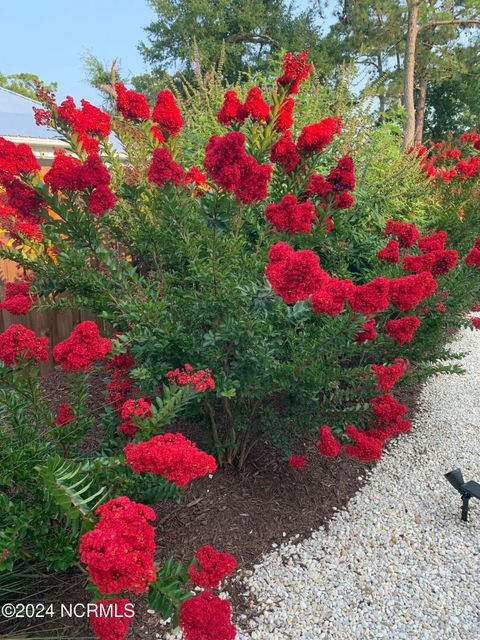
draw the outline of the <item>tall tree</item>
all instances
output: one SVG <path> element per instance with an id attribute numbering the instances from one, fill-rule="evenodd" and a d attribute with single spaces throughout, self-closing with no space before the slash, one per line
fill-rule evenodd
<path id="1" fill-rule="evenodd" d="M 188 75 L 192 73 L 196 64 L 206 68 L 218 62 L 224 46 L 225 56 L 223 71 L 227 80 L 235 81 L 239 73 L 249 71 L 262 71 L 268 68 L 268 58 L 274 52 L 283 49 L 298 51 L 310 46 L 313 59 L 319 61 L 323 49 L 319 29 L 314 22 L 314 11 L 309 9 L 298 12 L 293 2 L 281 0 L 181 0 L 149 0 L 156 14 L 156 19 L 146 27 L 147 43 L 140 43 L 140 51 L 154 72 L 167 71 L 173 75 L 177 69 Z"/>

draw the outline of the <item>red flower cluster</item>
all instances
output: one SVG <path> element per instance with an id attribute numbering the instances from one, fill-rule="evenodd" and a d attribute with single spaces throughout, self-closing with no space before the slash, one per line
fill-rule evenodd
<path id="1" fill-rule="evenodd" d="M 4 205 L 0 199 L 1 208 L 7 206 L 12 209 L 2 212 L 2 217 L 9 216 L 15 216 L 18 222 L 34 225 L 37 229 L 40 219 L 37 213 L 44 205 L 43 201 L 32 188 L 24 184 L 15 178 L 8 177 L 3 179 L 0 172 L 0 183 L 5 187 L 7 205 Z"/>
<path id="2" fill-rule="evenodd" d="M 390 240 L 384 248 L 380 250 L 377 254 L 377 259 L 382 260 L 389 261 L 393 263 L 398 263 L 400 260 L 399 242 L 395 240 Z"/>
<path id="3" fill-rule="evenodd" d="M 476 240 L 473 248 L 469 252 L 466 257 L 464 261 L 465 265 L 473 267 L 473 266 L 480 267 L 480 235 Z"/>
<path id="4" fill-rule="evenodd" d="M 346 435 L 354 441 L 355 445 L 347 444 L 345 448 L 347 455 L 358 458 L 364 461 L 371 461 L 380 459 L 382 455 L 382 440 L 368 435 L 369 432 L 358 430 L 353 424 L 346 427 Z"/>
<path id="5" fill-rule="evenodd" d="M 223 105 L 217 115 L 219 121 L 226 126 L 231 126 L 232 122 L 235 122 L 242 125 L 248 115 L 244 106 L 238 97 L 237 92 L 233 90 L 230 90 L 225 92 Z"/>
<path id="6" fill-rule="evenodd" d="M 389 299 L 388 297 L 390 285 L 388 280 L 384 277 L 379 277 L 363 285 L 355 286 L 353 292 L 349 298 L 349 303 L 353 311 L 368 314 L 374 314 L 387 308 L 389 304 Z"/>
<path id="7" fill-rule="evenodd" d="M 341 133 L 342 127 L 342 122 L 340 118 L 329 118 L 324 119 L 320 122 L 304 126 L 300 134 L 297 143 L 297 148 L 303 155 L 309 155 L 321 153 L 330 143 L 334 135 Z"/>
<path id="8" fill-rule="evenodd" d="M 313 204 L 309 201 L 300 203 L 294 195 L 286 194 L 278 204 L 270 203 L 266 206 L 265 215 L 266 219 L 275 227 L 280 230 L 291 234 L 302 233 L 310 233 L 316 220 L 317 213 Z"/>
<path id="9" fill-rule="evenodd" d="M 118 430 L 129 437 L 134 437 L 138 429 L 137 421 L 133 420 L 136 418 L 142 420 L 152 416 L 151 409 L 151 403 L 143 398 L 139 398 L 137 399 L 129 399 L 124 402 L 120 410 L 121 417 L 125 422 L 119 426 Z"/>
<path id="10" fill-rule="evenodd" d="M 109 187 L 106 185 L 100 185 L 89 194 L 88 199 L 88 210 L 90 214 L 101 216 L 108 210 L 113 208 L 116 203 L 116 197 Z"/>
<path id="11" fill-rule="evenodd" d="M 400 319 L 394 320 L 389 320 L 386 324 L 386 330 L 389 336 L 393 338 L 401 345 L 411 341 L 415 332 L 422 322 L 415 316 L 407 316 Z"/>
<path id="12" fill-rule="evenodd" d="M 75 420 L 75 416 L 72 409 L 68 403 L 63 403 L 60 407 L 56 415 L 55 420 L 57 425 L 62 426 L 66 425 L 70 422 Z"/>
<path id="13" fill-rule="evenodd" d="M 92 581 L 102 594 L 113 593 L 129 589 L 134 593 L 142 593 L 147 590 L 149 585 L 156 577 L 156 568 L 154 564 L 154 553 L 155 549 L 154 530 L 149 521 L 155 520 L 155 512 L 145 505 L 134 502 L 125 496 L 113 499 L 97 508 L 96 512 L 100 518 L 94 529 L 90 530 L 82 536 L 80 544 L 80 559 L 87 567 Z"/>
<path id="14" fill-rule="evenodd" d="M 25 173 L 35 173 L 40 170 L 40 166 L 35 157 L 31 149 L 27 144 L 21 143 L 17 145 L 14 143 L 5 139 L 4 137 L 0 137 L 0 183 L 5 178 L 13 177 Z"/>
<path id="15" fill-rule="evenodd" d="M 96 603 L 98 609 L 90 614 L 89 619 L 95 635 L 101 640 L 123 640 L 128 632 L 131 622 L 134 616 L 131 612 L 133 608 L 129 600 L 120 598 L 111 598 L 113 599 L 98 600 Z"/>
<path id="16" fill-rule="evenodd" d="M 161 188 L 166 183 L 172 183 L 179 186 L 183 178 L 183 170 L 181 166 L 174 161 L 170 151 L 166 146 L 156 147 L 153 153 L 151 164 L 148 171 L 148 177 L 149 181 L 154 183 Z"/>
<path id="17" fill-rule="evenodd" d="M 131 443 L 126 446 L 124 450 L 126 455 L 126 464 L 130 466 L 135 473 L 140 473 L 144 472 L 161 475 L 179 486 L 183 486 L 196 478 L 212 472 L 217 468 L 214 457 L 199 450 L 194 443 L 185 438 L 181 433 L 168 433 L 153 437 L 151 440 L 135 444 Z"/>
<path id="18" fill-rule="evenodd" d="M 350 156 L 345 156 L 338 161 L 336 168 L 331 171 L 326 178 L 327 182 L 331 184 L 334 191 L 337 192 L 354 191 L 355 186 L 354 163 Z"/>
<path id="19" fill-rule="evenodd" d="M 175 137 L 181 129 L 183 122 L 182 117 L 174 96 L 172 92 L 168 90 L 163 90 L 158 93 L 155 106 L 152 113 L 152 119 L 156 122 L 162 133 L 162 135 L 169 135 Z"/>
<path id="20" fill-rule="evenodd" d="M 393 304 L 400 310 L 409 310 L 417 306 L 419 302 L 426 299 L 432 295 L 438 286 L 431 273 L 426 272 L 415 275 L 406 276 L 396 279 L 390 279 L 389 297 Z"/>
<path id="21" fill-rule="evenodd" d="M 236 194 L 237 199 L 245 204 L 250 204 L 256 201 L 264 200 L 267 195 L 267 184 L 271 177 L 272 167 L 267 164 L 259 165 L 256 160 L 245 152 L 245 138 L 241 132 L 232 131 L 223 136 L 212 136 L 207 144 L 204 165 L 215 183 L 221 187 Z"/>
<path id="22" fill-rule="evenodd" d="M 446 183 L 457 177 L 461 181 L 478 176 L 480 167 L 480 156 L 476 155 L 471 156 L 467 155 L 461 157 L 463 151 L 471 152 L 465 148 L 461 149 L 457 146 L 451 146 L 446 142 L 440 142 L 434 144 L 429 151 L 422 154 L 421 165 L 422 169 L 426 172 L 429 177 L 434 179 L 439 178 Z M 476 132 L 463 134 L 460 138 L 461 143 L 469 143 L 473 145 L 476 150 L 480 150 L 480 144 L 478 139 L 474 141 L 473 137 L 478 134 Z"/>
<path id="23" fill-rule="evenodd" d="M 424 253 L 435 251 L 440 251 L 444 250 L 446 241 L 448 236 L 447 232 L 443 231 L 439 231 L 435 233 L 428 236 L 423 237 L 418 240 L 417 244 L 420 250 Z"/>
<path id="24" fill-rule="evenodd" d="M 57 363 L 61 363 L 64 372 L 81 370 L 85 371 L 89 369 L 95 360 L 103 360 L 111 350 L 111 343 L 109 339 L 100 337 L 97 325 L 92 321 L 84 321 L 76 326 L 68 338 L 56 345 L 53 349 L 53 355 L 54 359 Z"/>
<path id="25" fill-rule="evenodd" d="M 81 101 L 82 108 L 78 109 L 72 97 L 68 96 L 57 108 L 58 115 L 69 124 L 73 132 L 76 133 L 84 148 L 87 152 L 98 151 L 99 147 L 97 140 L 91 138 L 90 136 L 96 136 L 102 138 L 109 137 L 111 130 L 110 116 L 97 107 L 85 100 Z"/>
<path id="26" fill-rule="evenodd" d="M 185 364 L 183 369 L 177 369 L 167 372 L 166 377 L 170 383 L 174 383 L 180 386 L 190 386 L 196 389 L 198 393 L 203 393 L 209 389 L 215 389 L 215 383 L 210 371 L 208 368 L 204 370 L 200 369 L 195 372 L 189 363 Z"/>
<path id="27" fill-rule="evenodd" d="M 282 69 L 284 74 L 277 79 L 277 83 L 282 87 L 284 87 L 287 93 L 294 94 L 298 93 L 298 89 L 301 82 L 309 76 L 312 70 L 312 65 L 307 62 L 307 50 L 296 55 L 292 53 L 287 53 L 284 58 Z"/>
<path id="28" fill-rule="evenodd" d="M 255 85 L 248 92 L 244 106 L 245 111 L 252 120 L 255 121 L 265 122 L 269 119 L 270 113 L 270 106 L 265 101 L 261 89 Z"/>
<path id="29" fill-rule="evenodd" d="M 480 330 L 480 318 L 478 317 L 470 317 L 471 321 L 474 328 L 478 330 L 479 328 Z"/>
<path id="30" fill-rule="evenodd" d="M 323 279 L 319 288 L 310 297 L 311 306 L 314 313 L 326 313 L 333 317 L 337 315 L 343 311 L 345 302 L 353 294 L 355 287 L 350 280 L 341 280 L 328 276 Z"/>
<path id="31" fill-rule="evenodd" d="M 376 389 L 387 391 L 393 388 L 396 383 L 404 374 L 409 363 L 407 359 L 396 358 L 392 365 L 386 366 L 373 364 L 371 368 L 376 378 Z"/>
<path id="32" fill-rule="evenodd" d="M 26 280 L 18 282 L 7 282 L 5 286 L 5 297 L 4 301 L 0 303 L 0 307 L 15 315 L 22 315 L 27 313 L 30 309 L 32 305 L 32 298 L 29 292 L 30 288 L 30 283 Z"/>
<path id="33" fill-rule="evenodd" d="M 419 237 L 419 233 L 415 223 L 407 223 L 400 221 L 396 221 L 389 219 L 386 226 L 385 235 L 393 235 L 398 238 L 402 247 L 409 248 L 414 245 Z"/>
<path id="34" fill-rule="evenodd" d="M 319 451 L 324 455 L 328 457 L 337 457 L 342 450 L 342 446 L 340 442 L 334 437 L 329 426 L 328 425 L 324 425 L 319 428 L 319 433 L 320 437 L 316 444 Z"/>
<path id="35" fill-rule="evenodd" d="M 180 605 L 179 618 L 179 624 L 184 634 L 184 640 L 234 640 L 237 631 L 231 621 L 231 608 L 229 602 L 213 595 L 210 591 L 203 591 L 198 595 L 186 600 Z"/>
<path id="36" fill-rule="evenodd" d="M 279 108 L 275 122 L 275 127 L 278 132 L 285 133 L 292 127 L 293 123 L 293 111 L 295 106 L 295 102 L 293 98 L 290 97 L 284 100 L 283 100 Z"/>
<path id="37" fill-rule="evenodd" d="M 237 565 L 235 558 L 231 555 L 227 553 L 219 552 L 210 546 L 206 545 L 197 550 L 195 557 L 198 563 L 192 564 L 189 568 L 189 574 L 191 582 L 195 585 L 203 588 L 216 589 L 220 583 L 226 576 L 231 574 L 236 569 Z"/>
<path id="38" fill-rule="evenodd" d="M 292 303 L 306 299 L 313 293 L 320 288 L 321 282 L 330 277 L 320 268 L 318 256 L 310 250 L 295 251 L 291 246 L 283 242 L 279 242 L 271 247 L 269 254 L 269 263 L 266 268 L 266 276 L 275 293 L 281 296 L 286 303 Z"/>
<path id="39" fill-rule="evenodd" d="M 10 366 L 15 362 L 19 362 L 25 360 L 32 360 L 36 362 L 44 362 L 48 360 L 48 339 L 45 337 L 36 337 L 33 331 L 29 330 L 20 324 L 11 324 L 4 332 L 0 334 L 0 360 L 6 366 Z"/>
<path id="40" fill-rule="evenodd" d="M 307 465 L 307 460 L 301 455 L 292 455 L 288 458 L 288 462 L 291 468 L 298 470 L 305 468 Z"/>
<path id="41" fill-rule="evenodd" d="M 366 340 L 374 341 L 377 337 L 377 332 L 375 328 L 375 318 L 371 318 L 361 325 L 362 329 L 355 337 L 356 343 L 363 344 Z"/>
<path id="42" fill-rule="evenodd" d="M 301 159 L 296 147 L 289 132 L 280 137 L 278 141 L 273 144 L 270 151 L 270 160 L 280 165 L 285 173 L 289 173 L 295 170 Z"/>
<path id="43" fill-rule="evenodd" d="M 207 177 L 205 173 L 201 172 L 195 165 L 185 174 L 184 181 L 184 185 L 192 184 L 195 185 L 194 195 L 199 195 L 202 189 L 208 188 L 206 181 Z"/>
<path id="44" fill-rule="evenodd" d="M 381 424 L 386 425 L 396 422 L 407 410 L 406 406 L 398 403 L 392 395 L 388 393 L 372 398 L 370 403 L 374 414 Z"/>
<path id="45" fill-rule="evenodd" d="M 116 93 L 116 105 L 117 111 L 121 113 L 126 120 L 147 119 L 150 117 L 150 109 L 146 97 L 142 94 L 128 89 L 121 83 L 116 82 L 114 86 Z"/>
<path id="46" fill-rule="evenodd" d="M 108 372 L 113 371 L 111 381 L 106 384 L 108 393 L 105 400 L 107 404 L 113 404 L 117 410 L 120 410 L 127 396 L 127 394 L 132 384 L 128 376 L 128 370 L 134 365 L 134 361 L 129 352 L 115 354 L 104 366 L 104 371 Z"/>

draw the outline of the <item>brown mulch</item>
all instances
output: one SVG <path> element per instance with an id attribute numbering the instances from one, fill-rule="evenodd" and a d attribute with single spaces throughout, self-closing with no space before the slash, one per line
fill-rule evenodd
<path id="1" fill-rule="evenodd" d="M 207 544 L 235 555 L 240 569 L 250 569 L 275 545 L 294 537 L 299 542 L 328 521 L 334 511 L 343 508 L 365 481 L 367 472 L 374 465 L 343 456 L 333 460 L 319 455 L 313 443 L 299 442 L 296 450 L 304 455 L 310 464 L 300 472 L 289 468 L 282 456 L 268 443 L 259 441 L 242 472 L 231 468 L 217 470 L 213 478 L 205 477 L 195 481 L 187 488 L 182 504 L 167 502 L 152 505 L 156 512 L 157 558 L 160 562 L 170 555 L 187 561 L 200 546 Z M 35 620 L 35 625 L 10 626 L 7 633 L 26 632 L 29 638 L 93 638 L 87 620 L 57 617 L 53 620 Z M 44 594 L 22 600 L 57 602 L 87 602 L 84 577 L 78 571 L 72 570 L 45 581 L 37 581 L 38 591 L 46 589 Z M 149 614 L 145 597 L 136 599 L 136 615 L 128 636 L 129 640 L 164 637 L 158 616 Z M 43 380 L 44 390 L 55 407 L 65 401 L 68 393 L 64 376 L 55 372 Z M 238 583 L 232 582 L 227 586 L 232 596 L 235 617 L 254 608 L 256 604 L 246 600 Z M 397 399 L 409 407 L 409 418 L 413 417 L 420 390 L 419 384 L 396 393 Z M 92 380 L 90 401 L 93 414 L 98 413 L 101 406 L 101 376 Z M 180 423 L 174 427 L 201 445 L 203 435 L 194 424 Z M 94 427 L 84 446 L 93 450 L 102 436 Z M 19 634 L 5 637 L 26 637 Z"/>

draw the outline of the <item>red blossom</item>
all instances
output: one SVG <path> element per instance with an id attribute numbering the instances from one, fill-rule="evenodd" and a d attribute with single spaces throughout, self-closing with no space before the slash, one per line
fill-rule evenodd
<path id="1" fill-rule="evenodd" d="M 396 383 L 404 374 L 409 363 L 407 359 L 396 358 L 392 364 L 393 365 L 385 366 L 373 364 L 371 368 L 376 378 L 376 389 L 387 391 L 393 388 Z"/>
<path id="2" fill-rule="evenodd" d="M 295 196 L 291 194 L 286 194 L 278 204 L 270 203 L 266 206 L 265 215 L 266 219 L 275 227 L 280 230 L 291 234 L 302 233 L 310 233 L 312 229 L 312 224 L 315 222 L 317 213 L 313 204 L 309 201 L 300 203 Z"/>
<path id="3" fill-rule="evenodd" d="M 153 437 L 151 440 L 127 445 L 124 450 L 126 455 L 126 463 L 136 473 L 146 472 L 160 475 L 179 486 L 183 486 L 196 478 L 213 472 L 217 467 L 215 460 L 212 456 L 198 449 L 195 444 L 187 439 L 180 433 L 168 433 Z"/>
<path id="4" fill-rule="evenodd" d="M 192 584 L 204 588 L 215 589 L 225 577 L 229 575 L 236 569 L 237 565 L 235 558 L 231 555 L 227 553 L 219 552 L 210 546 L 206 545 L 197 550 L 195 554 L 195 558 L 197 562 L 189 567 L 189 574 Z"/>
<path id="5" fill-rule="evenodd" d="M 88 197 L 88 210 L 90 214 L 101 216 L 108 210 L 113 208 L 116 203 L 116 197 L 109 187 L 106 185 L 97 186 Z"/>
<path id="6" fill-rule="evenodd" d="M 166 146 L 156 147 L 153 153 L 151 164 L 148 171 L 148 177 L 149 181 L 154 183 L 160 187 L 167 183 L 172 183 L 179 186 L 183 178 L 183 170 L 181 166 L 173 160 L 170 150 Z"/>
<path id="7" fill-rule="evenodd" d="M 177 369 L 167 372 L 166 377 L 170 383 L 174 383 L 180 386 L 190 386 L 200 393 L 204 393 L 209 389 L 215 389 L 215 382 L 208 368 L 204 370 L 200 369 L 194 372 L 192 365 L 186 363 L 183 369 Z"/>
<path id="8" fill-rule="evenodd" d="M 112 599 L 99 600 L 95 603 L 97 607 L 89 616 L 90 623 L 95 634 L 99 640 L 123 640 L 128 632 L 133 616 L 133 606 L 129 600 L 120 598 L 110 598 Z"/>
<path id="9" fill-rule="evenodd" d="M 409 310 L 417 306 L 419 302 L 426 299 L 434 293 L 438 285 L 431 273 L 425 272 L 416 275 L 404 276 L 400 278 L 390 280 L 389 297 L 393 304 L 400 310 Z"/>
<path id="10" fill-rule="evenodd" d="M 23 143 L 17 144 L 7 140 L 3 137 L 0 137 L 0 178 L 17 176 L 24 173 L 35 173 L 40 170 L 40 166 L 31 149 L 28 145 Z"/>
<path id="11" fill-rule="evenodd" d="M 80 559 L 87 567 L 92 581 L 102 594 L 110 594 L 129 589 L 134 593 L 144 593 L 149 585 L 156 577 L 156 568 L 154 564 L 154 553 L 155 549 L 154 530 L 149 521 L 155 520 L 155 512 L 145 505 L 134 502 L 125 496 L 113 499 L 97 508 L 96 512 L 99 516 L 99 521 L 94 528 L 83 535 L 80 544 Z"/>
<path id="12" fill-rule="evenodd" d="M 318 256 L 310 250 L 304 250 L 296 251 L 286 243 L 278 243 L 271 247 L 269 254 L 270 261 L 265 270 L 266 276 L 274 292 L 281 297 L 287 303 L 292 303 L 306 299 L 313 293 L 320 288 L 322 282 L 330 277 L 320 268 Z"/>
<path id="13" fill-rule="evenodd" d="M 304 51 L 296 55 L 290 52 L 285 55 L 282 68 L 283 70 L 283 75 L 278 78 L 277 81 L 280 86 L 284 87 L 287 93 L 297 94 L 300 83 L 309 76 L 312 70 L 312 65 L 307 62 L 308 56 L 308 51 Z"/>
<path id="14" fill-rule="evenodd" d="M 355 286 L 352 293 L 349 297 L 349 303 L 353 311 L 368 314 L 374 314 L 387 308 L 389 304 L 389 281 L 383 276 L 375 279 L 363 285 Z"/>
<path id="15" fill-rule="evenodd" d="M 465 265 L 472 267 L 480 267 L 480 249 L 475 246 L 469 251 L 464 261 Z"/>
<path id="16" fill-rule="evenodd" d="M 353 425 L 349 425 L 346 429 L 346 433 L 355 443 L 355 445 L 347 444 L 345 448 L 347 455 L 358 458 L 364 461 L 371 461 L 380 459 L 382 455 L 382 440 L 368 435 L 369 432 L 359 430 Z"/>
<path id="17" fill-rule="evenodd" d="M 470 317 L 472 324 L 475 329 L 480 329 L 480 318 L 478 317 Z"/>
<path id="18" fill-rule="evenodd" d="M 345 156 L 338 161 L 336 168 L 331 171 L 326 178 L 327 182 L 331 184 L 334 191 L 337 192 L 354 191 L 355 186 L 354 163 L 350 156 Z"/>
<path id="19" fill-rule="evenodd" d="M 267 195 L 267 184 L 271 177 L 272 167 L 266 164 L 259 165 L 256 160 L 245 152 L 245 138 L 241 132 L 232 131 L 223 136 L 212 136 L 207 144 L 204 165 L 215 183 L 219 186 L 235 194 L 238 200 L 246 204 L 265 199 Z"/>
<path id="20" fill-rule="evenodd" d="M 54 360 L 62 365 L 63 371 L 67 372 L 81 370 L 85 371 L 89 369 L 95 360 L 103 360 L 111 350 L 111 343 L 109 339 L 100 337 L 97 325 L 92 321 L 84 321 L 76 326 L 68 338 L 56 345 L 53 349 L 53 354 Z"/>
<path id="21" fill-rule="evenodd" d="M 407 223 L 400 221 L 396 221 L 389 219 L 386 226 L 385 235 L 394 235 L 398 238 L 402 247 L 408 248 L 414 245 L 419 237 L 419 233 L 415 223 Z"/>
<path id="22" fill-rule="evenodd" d="M 423 253 L 427 253 L 433 251 L 437 251 L 444 250 L 446 241 L 448 237 L 447 232 L 443 231 L 439 231 L 435 233 L 421 238 L 417 242 L 418 247 Z"/>
<path id="23" fill-rule="evenodd" d="M 270 160 L 280 165 L 285 173 L 289 173 L 295 170 L 300 161 L 300 155 L 298 154 L 296 146 L 289 134 L 284 134 L 277 142 L 272 145 L 270 152 Z"/>
<path id="24" fill-rule="evenodd" d="M 319 451 L 324 455 L 328 457 L 337 457 L 342 450 L 342 446 L 340 442 L 336 440 L 336 439 L 331 432 L 329 425 L 324 425 L 319 428 L 319 433 L 320 437 L 316 444 Z"/>
<path id="25" fill-rule="evenodd" d="M 6 366 L 10 366 L 14 363 L 26 360 L 32 360 L 35 362 L 44 362 L 48 360 L 48 339 L 45 337 L 39 337 L 35 336 L 34 332 L 26 328 L 20 324 L 11 324 L 4 332 L 0 334 L 0 360 Z"/>
<path id="26" fill-rule="evenodd" d="M 411 341 L 416 330 L 417 330 L 421 323 L 418 317 L 414 316 L 408 316 L 395 320 L 389 320 L 386 324 L 386 330 L 389 336 L 393 338 L 401 345 Z"/>
<path id="27" fill-rule="evenodd" d="M 24 315 L 30 310 L 33 301 L 29 291 L 30 287 L 30 283 L 27 281 L 23 281 L 19 282 L 7 282 L 5 286 L 5 298 L 0 304 L 0 308 L 7 310 L 10 313 L 14 315 Z"/>
<path id="28" fill-rule="evenodd" d="M 56 415 L 55 420 L 57 425 L 63 426 L 74 420 L 75 420 L 75 416 L 71 407 L 68 403 L 63 403 L 60 407 Z"/>
<path id="29" fill-rule="evenodd" d="M 142 94 L 128 89 L 121 83 L 116 82 L 114 86 L 116 94 L 116 105 L 117 111 L 121 113 L 126 120 L 147 119 L 150 117 L 150 109 L 146 97 Z"/>
<path id="30" fill-rule="evenodd" d="M 367 340 L 374 341 L 377 337 L 377 332 L 375 328 L 375 319 L 371 318 L 366 322 L 361 325 L 362 331 L 356 334 L 355 339 L 357 343 L 362 344 Z"/>
<path id="31" fill-rule="evenodd" d="M 210 591 L 203 591 L 198 595 L 188 599 L 181 603 L 179 613 L 179 623 L 184 635 L 184 640 L 234 640 L 237 631 L 231 621 L 231 610 L 229 602 L 213 595 Z"/>
<path id="32" fill-rule="evenodd" d="M 291 129 L 293 122 L 293 110 L 295 106 L 294 98 L 290 97 L 284 100 L 283 100 L 279 108 L 275 121 L 275 127 L 278 132 L 284 133 Z"/>
<path id="33" fill-rule="evenodd" d="M 158 93 L 155 106 L 152 113 L 152 118 L 157 124 L 161 131 L 165 135 L 176 136 L 181 129 L 183 122 L 182 117 L 174 96 L 172 92 L 168 90 L 163 90 Z"/>
<path id="34" fill-rule="evenodd" d="M 244 106 L 239 99 L 236 91 L 230 90 L 225 93 L 223 105 L 217 115 L 219 121 L 226 126 L 231 126 L 232 122 L 235 122 L 242 125 L 248 114 Z"/>
<path id="35" fill-rule="evenodd" d="M 248 92 L 244 106 L 245 111 L 252 120 L 256 121 L 265 122 L 269 119 L 270 111 L 270 106 L 265 101 L 261 89 L 255 85 Z"/>
<path id="36" fill-rule="evenodd" d="M 309 155 L 322 152 L 330 143 L 334 135 L 341 133 L 342 127 L 342 123 L 341 119 L 336 117 L 332 118 L 328 117 L 317 123 L 306 125 L 301 132 L 297 142 L 297 148 L 302 154 Z"/>
<path id="37" fill-rule="evenodd" d="M 292 455 L 288 458 L 288 462 L 291 468 L 298 470 L 305 468 L 307 465 L 307 460 L 301 455 Z"/>
<path id="38" fill-rule="evenodd" d="M 377 256 L 378 259 L 381 260 L 389 261 L 393 263 L 398 263 L 400 260 L 399 242 L 395 240 L 390 240 L 384 248 L 378 251 Z"/>
<path id="39" fill-rule="evenodd" d="M 151 403 L 143 398 L 136 399 L 130 399 L 125 401 L 120 411 L 121 418 L 124 420 L 127 420 L 134 417 L 143 419 L 148 418 L 152 416 L 151 409 Z"/>
<path id="40" fill-rule="evenodd" d="M 319 289 L 312 293 L 310 300 L 314 313 L 326 313 L 333 317 L 337 315 L 343 311 L 345 301 L 348 300 L 354 289 L 353 281 L 347 280 L 341 280 L 329 277 L 323 280 Z"/>
<path id="41" fill-rule="evenodd" d="M 389 392 L 372 399 L 370 403 L 374 414 L 379 421 L 384 424 L 389 424 L 396 421 L 398 419 L 407 411 L 407 407 L 399 403 L 395 399 Z"/>

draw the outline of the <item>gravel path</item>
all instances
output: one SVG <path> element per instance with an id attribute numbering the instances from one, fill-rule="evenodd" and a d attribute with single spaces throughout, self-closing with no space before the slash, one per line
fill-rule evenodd
<path id="1" fill-rule="evenodd" d="M 467 524 L 460 521 L 460 497 L 444 478 L 444 473 L 459 465 L 466 480 L 480 479 L 480 332 L 465 328 L 458 335 L 455 346 L 458 351 L 469 353 L 463 360 L 465 375 L 441 375 L 429 380 L 423 388 L 412 432 L 397 438 L 371 474 L 368 482 L 350 502 L 346 510 L 338 513 L 329 523 L 328 530 L 322 528 L 300 544 L 287 543 L 275 549 L 245 578 L 247 589 L 259 602 L 259 618 L 240 621 L 238 640 L 361 640 L 380 639 L 463 640 L 480 640 L 480 501 L 470 500 L 470 519 Z"/>

